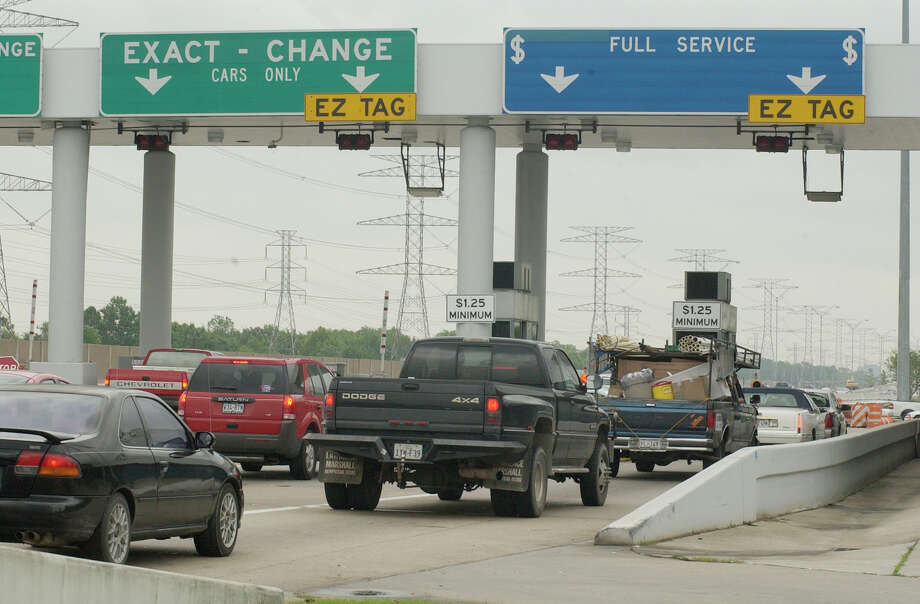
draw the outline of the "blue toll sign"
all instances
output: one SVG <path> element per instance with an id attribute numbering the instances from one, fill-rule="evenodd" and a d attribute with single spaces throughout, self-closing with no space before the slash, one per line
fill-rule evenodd
<path id="1" fill-rule="evenodd" d="M 507 29 L 504 38 L 504 112 L 509 113 L 545 113 L 746 114 L 750 94 L 863 94 L 864 36 L 861 29 L 825 30 L 633 29 Z"/>

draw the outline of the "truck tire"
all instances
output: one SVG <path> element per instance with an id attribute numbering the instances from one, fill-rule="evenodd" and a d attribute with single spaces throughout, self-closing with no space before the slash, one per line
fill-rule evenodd
<path id="1" fill-rule="evenodd" d="M 531 466 L 530 478 L 527 490 L 523 492 L 512 492 L 512 498 L 516 514 L 521 517 L 535 518 L 541 515 L 545 507 L 548 477 L 547 466 L 547 456 L 545 450 L 537 444 L 534 449 Z"/>
<path id="2" fill-rule="evenodd" d="M 440 500 L 445 501 L 459 501 L 463 494 L 463 487 L 452 487 L 450 488 L 443 488 L 438 490 L 437 494 Z"/>
<path id="3" fill-rule="evenodd" d="M 241 465 L 243 470 L 247 472 L 259 472 L 262 468 L 264 464 L 248 462 L 242 462 Z"/>
<path id="4" fill-rule="evenodd" d="M 302 439 L 300 448 L 297 457 L 290 462 L 289 467 L 292 477 L 298 480 L 309 480 L 315 475 L 316 457 L 314 444 Z M 313 428 L 308 428 L 307 435 L 314 432 Z"/>
<path id="5" fill-rule="evenodd" d="M 347 485 L 339 483 L 325 483 L 324 488 L 326 500 L 329 507 L 335 510 L 343 510 L 349 508 Z"/>
<path id="6" fill-rule="evenodd" d="M 374 510 L 378 505 L 382 490 L 383 483 L 380 474 L 378 464 L 373 464 L 365 460 L 361 483 L 354 485 L 348 485 L 347 490 L 348 506 L 354 510 L 367 511 Z"/>
<path id="7" fill-rule="evenodd" d="M 725 446 L 723 442 L 715 452 L 715 457 L 712 459 L 707 459 L 703 460 L 703 468 L 706 469 L 720 460 L 725 456 Z"/>
<path id="8" fill-rule="evenodd" d="M 359 485 L 348 485 L 348 497 L 349 507 L 355 510 L 364 511 L 373 511 L 378 505 L 382 490 L 382 482 L 375 480 L 369 480 L 365 474 L 365 479 Z"/>
<path id="9" fill-rule="evenodd" d="M 612 478 L 617 477 L 620 466 L 621 456 L 620 450 L 614 448 L 610 462 L 609 471 L 609 476 Z"/>
<path id="10" fill-rule="evenodd" d="M 515 515 L 515 506 L 512 498 L 513 492 L 494 489 L 490 489 L 490 496 L 493 512 L 496 516 L 503 517 L 510 517 Z"/>
<path id="11" fill-rule="evenodd" d="M 594 452 L 587 465 L 589 472 L 580 480 L 580 492 L 583 505 L 588 506 L 603 506 L 608 494 L 609 478 L 609 450 L 604 441 L 598 440 Z"/>
<path id="12" fill-rule="evenodd" d="M 655 465 L 653 462 L 642 462 L 638 461 L 634 463 L 638 472 L 653 472 Z"/>

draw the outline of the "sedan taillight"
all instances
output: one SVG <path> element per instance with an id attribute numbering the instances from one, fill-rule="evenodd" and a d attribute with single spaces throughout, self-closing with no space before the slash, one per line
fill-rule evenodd
<path id="1" fill-rule="evenodd" d="M 77 478 L 82 475 L 79 463 L 74 459 L 66 455 L 50 453 L 43 454 L 35 451 L 23 451 L 18 458 L 14 470 L 14 475 L 22 477 L 39 476 Z"/>

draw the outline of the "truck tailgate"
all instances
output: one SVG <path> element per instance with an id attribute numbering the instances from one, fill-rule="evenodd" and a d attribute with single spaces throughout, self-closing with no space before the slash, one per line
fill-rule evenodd
<path id="1" fill-rule="evenodd" d="M 389 433 L 393 431 L 466 434 L 481 434 L 483 430 L 485 400 L 484 386 L 482 382 L 472 382 L 437 380 L 351 378 L 339 380 L 334 401 L 335 408 L 334 423 L 335 429 L 385 431 Z"/>
<path id="2" fill-rule="evenodd" d="M 704 437 L 707 432 L 707 405 L 706 401 L 629 400 L 609 399 L 608 405 L 618 412 L 617 435 L 626 437 L 635 436 L 657 437 L 666 436 L 671 438 L 690 437 Z"/>

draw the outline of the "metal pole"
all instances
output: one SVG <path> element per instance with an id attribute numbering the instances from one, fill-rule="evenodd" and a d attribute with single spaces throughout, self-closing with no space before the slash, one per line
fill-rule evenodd
<path id="1" fill-rule="evenodd" d="M 470 118 L 469 124 L 460 131 L 459 213 L 458 238 L 457 293 L 461 295 L 491 295 L 493 291 L 493 257 L 496 139 L 496 132 L 489 126 L 487 118 Z M 456 330 L 457 336 L 489 338 L 492 333 L 492 327 L 489 323 L 457 322 Z"/>
<path id="2" fill-rule="evenodd" d="M 151 349 L 171 346 L 172 282 L 173 274 L 174 223 L 175 171 L 176 157 L 171 151 L 149 151 L 144 154 L 143 169 L 143 192 L 141 258 L 140 311 L 139 345 L 143 355 Z"/>
<path id="3" fill-rule="evenodd" d="M 909 289 L 910 283 L 910 152 L 903 149 L 900 154 L 900 218 L 899 239 L 899 294 L 898 327 L 897 384 L 898 400 L 907 401 L 911 399 L 910 377 L 909 312 L 910 293 Z M 902 0 L 901 19 L 901 40 L 903 44 L 909 43 L 909 0 Z"/>
<path id="4" fill-rule="evenodd" d="M 389 297 L 389 291 L 385 290 L 382 325 L 380 349 L 380 375 L 385 376 L 385 360 L 386 350 L 387 328 L 387 320 Z"/>
<path id="5" fill-rule="evenodd" d="M 38 283 L 37 279 L 33 279 L 33 283 L 31 305 L 30 321 L 29 344 L 28 361 L 31 367 L 35 329 L 35 319 L 37 295 L 37 287 Z"/>
<path id="6" fill-rule="evenodd" d="M 515 271 L 519 274 L 521 264 L 531 264 L 530 292 L 537 298 L 538 310 L 538 327 L 536 340 L 545 341 L 546 305 L 546 274 L 548 207 L 548 156 L 542 150 L 540 143 L 524 143 L 523 150 L 516 155 L 515 226 Z"/>

